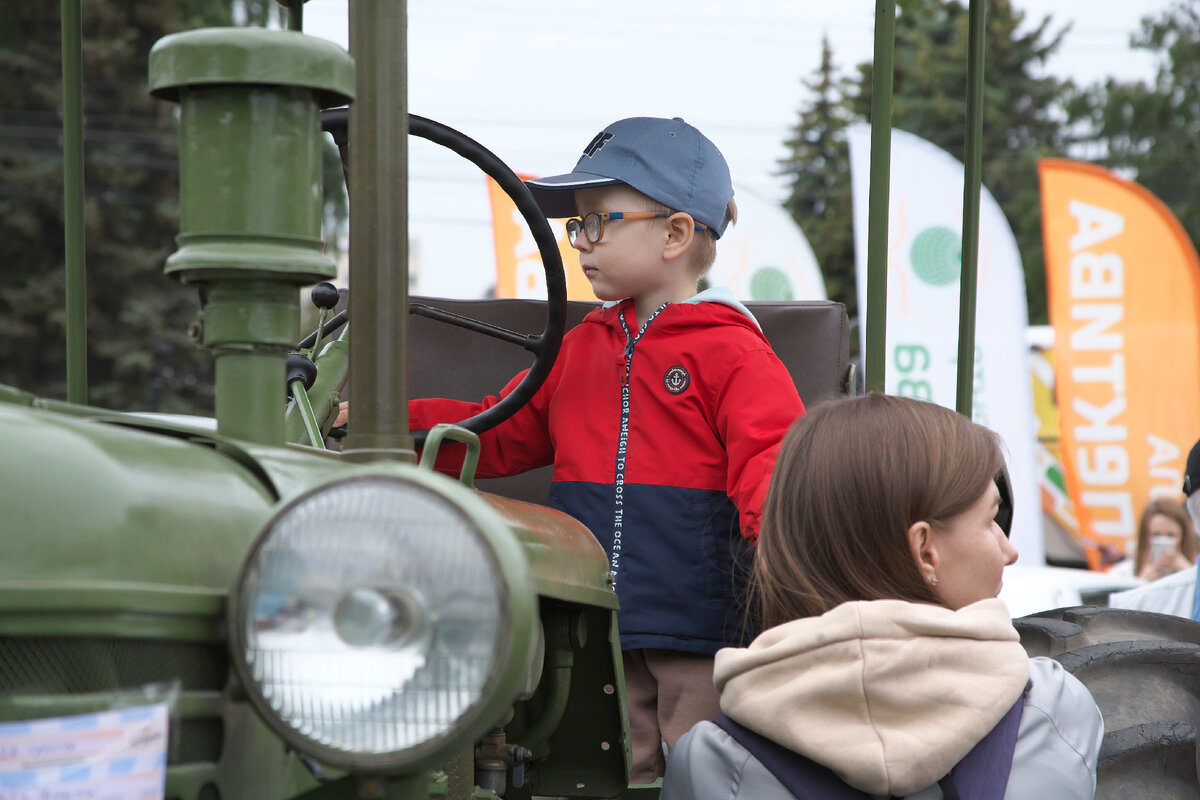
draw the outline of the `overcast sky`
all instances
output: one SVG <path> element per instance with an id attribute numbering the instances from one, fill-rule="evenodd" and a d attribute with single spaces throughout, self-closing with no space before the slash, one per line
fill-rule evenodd
<path id="1" fill-rule="evenodd" d="M 774 174 L 786 138 L 808 96 L 803 84 L 819 66 L 821 39 L 828 35 L 837 66 L 846 72 L 872 56 L 874 0 L 610 0 L 604 3 L 563 3 L 558 0 L 411 0 L 408 4 L 409 110 L 458 129 L 481 142 L 519 172 L 546 174 L 568 171 L 589 139 L 608 122 L 628 116 L 681 116 L 704 131 L 726 154 L 738 190 L 778 200 L 784 185 Z M 416 145 L 410 155 L 410 236 L 417 241 L 418 293 L 475 297 L 488 289 L 495 274 L 485 185 L 474 168 L 427 145 Z M 1154 64 L 1145 54 L 1130 52 L 1127 41 L 1143 15 L 1159 13 L 1171 4 L 1166 0 L 1014 0 L 1030 28 L 1050 14 L 1054 30 L 1073 25 L 1049 71 L 1085 84 L 1113 75 L 1122 79 L 1152 77 Z M 305 31 L 347 45 L 346 0 L 311 0 L 305 7 Z"/>

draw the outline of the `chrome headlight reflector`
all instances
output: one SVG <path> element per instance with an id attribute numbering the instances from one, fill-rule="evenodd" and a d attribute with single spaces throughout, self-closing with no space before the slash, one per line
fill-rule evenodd
<path id="1" fill-rule="evenodd" d="M 320 760 L 338 767 L 383 770 L 423 760 L 451 739 L 479 735 L 518 690 L 510 661 L 526 662 L 522 650 L 532 646 L 533 595 L 520 547 L 482 500 L 444 479 L 414 472 L 413 476 L 371 475 L 328 483 L 295 499 L 279 511 L 260 534 L 245 561 L 230 608 L 234 657 L 251 697 L 267 721 L 288 740 Z"/>

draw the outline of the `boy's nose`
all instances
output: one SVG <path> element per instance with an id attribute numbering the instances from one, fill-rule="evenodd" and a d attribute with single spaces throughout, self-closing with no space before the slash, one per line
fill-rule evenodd
<path id="1" fill-rule="evenodd" d="M 581 252 L 588 252 L 593 246 L 583 231 L 580 231 L 572 245 L 572 247 Z"/>

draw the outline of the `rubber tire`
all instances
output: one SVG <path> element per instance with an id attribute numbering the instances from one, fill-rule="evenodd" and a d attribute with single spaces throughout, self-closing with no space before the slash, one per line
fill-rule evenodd
<path id="1" fill-rule="evenodd" d="M 1088 687 L 1104 716 L 1105 732 L 1098 764 L 1097 800 L 1167 800 L 1200 798 L 1200 764 L 1197 759 L 1196 731 L 1200 726 L 1200 623 L 1179 617 L 1140 611 L 1084 606 L 1043 612 L 1013 621 L 1029 656 L 1051 656 Z"/>

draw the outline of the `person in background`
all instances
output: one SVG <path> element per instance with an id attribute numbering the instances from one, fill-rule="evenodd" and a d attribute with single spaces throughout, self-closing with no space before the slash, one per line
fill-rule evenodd
<path id="1" fill-rule="evenodd" d="M 1109 607 L 1155 612 L 1200 620 L 1200 605 L 1196 598 L 1197 569 L 1186 566 L 1142 586 L 1110 595 Z M 1182 490 L 1185 497 L 1184 537 L 1181 553 L 1194 564 L 1196 560 L 1196 538 L 1200 533 L 1200 439 L 1191 448 L 1187 459 Z M 1147 521 L 1145 512 L 1139 535 L 1138 553 L 1143 550 L 1142 537 Z M 1188 541 L 1192 542 L 1189 553 Z M 1151 557 L 1150 566 L 1155 562 Z"/>
<path id="2" fill-rule="evenodd" d="M 786 435 L 769 491 L 752 576 L 753 625 L 763 630 L 748 647 L 720 650 L 713 675 L 725 717 L 700 723 L 680 739 L 668 760 L 661 800 L 785 800 L 794 796 L 926 799 L 978 797 L 1082 799 L 1093 797 L 1104 721 L 1088 689 L 1052 658 L 1028 658 L 999 593 L 1004 570 L 1018 555 L 1001 524 L 1012 520 L 999 488 L 1004 464 L 996 434 L 948 409 L 904 397 L 871 394 L 812 407 Z"/>
<path id="3" fill-rule="evenodd" d="M 1141 516 L 1135 558 L 1135 571 L 1138 578 L 1150 582 L 1195 565 L 1197 558 L 1197 537 L 1183 504 L 1175 500 L 1166 498 L 1156 498 L 1148 503 Z"/>

